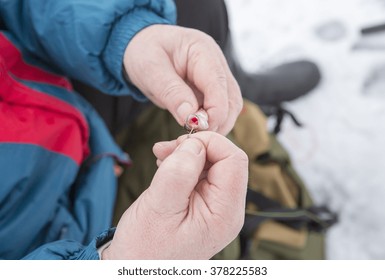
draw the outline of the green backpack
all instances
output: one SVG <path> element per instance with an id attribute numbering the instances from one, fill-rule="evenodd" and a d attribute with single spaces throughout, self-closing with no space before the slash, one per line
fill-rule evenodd
<path id="1" fill-rule="evenodd" d="M 245 151 L 249 158 L 249 178 L 245 222 L 242 230 L 238 237 L 224 249 L 212 258 L 215 259 L 324 259 L 325 238 L 325 230 L 336 221 L 336 216 L 325 207 L 319 207 L 315 206 L 305 186 L 291 164 L 289 155 L 273 134 L 268 132 L 266 128 L 266 118 L 259 108 L 254 104 L 245 100 L 243 109 L 233 129 L 228 137 L 241 148 Z M 125 170 L 119 179 L 119 185 L 114 217 L 115 226 L 122 214 L 140 195 L 150 183 L 157 169 L 155 157 L 152 152 L 152 147 L 156 142 L 175 139 L 186 132 L 173 118 L 168 112 L 153 106 L 144 111 L 131 126 L 118 135 L 117 141 L 130 156 L 133 162 L 132 166 Z"/>

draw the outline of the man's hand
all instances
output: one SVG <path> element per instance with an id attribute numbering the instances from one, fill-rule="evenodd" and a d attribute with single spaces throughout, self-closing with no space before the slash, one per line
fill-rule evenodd
<path id="1" fill-rule="evenodd" d="M 155 145 L 153 150 L 158 159 L 159 168 L 156 173 L 150 186 L 123 215 L 117 227 L 112 243 L 103 253 L 102 259 L 209 259 L 233 240 L 239 232 L 244 222 L 245 200 L 248 175 L 248 159 L 244 152 L 237 147 L 226 138 L 214 132 L 199 132 L 188 137 L 184 136 L 170 142 L 162 142 Z"/>
<path id="2" fill-rule="evenodd" d="M 130 81 L 140 89 L 153 103 L 162 108 L 168 109 L 180 125 L 184 125 L 188 115 L 197 112 L 199 108 L 203 108 L 208 114 L 209 124 L 209 130 L 218 132 L 225 135 L 231 130 L 242 107 L 242 99 L 239 87 L 228 66 L 225 58 L 220 48 L 212 38 L 200 31 L 176 26 L 162 25 L 153 25 L 144 29 L 134 36 L 126 49 L 124 57 L 124 66 Z"/>

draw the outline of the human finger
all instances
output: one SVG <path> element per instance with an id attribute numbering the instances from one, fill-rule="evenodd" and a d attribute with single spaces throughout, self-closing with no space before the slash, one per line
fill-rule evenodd
<path id="1" fill-rule="evenodd" d="M 228 105 L 228 110 L 227 119 L 222 124 L 219 128 L 217 132 L 223 135 L 227 135 L 232 129 L 243 107 L 243 101 L 240 89 L 238 83 L 231 72 L 228 66 L 226 61 L 224 61 L 224 67 L 227 74 L 228 101 L 229 107 Z"/>
<path id="2" fill-rule="evenodd" d="M 192 138 L 196 138 L 203 142 L 206 149 L 206 158 L 211 164 L 207 174 L 207 180 L 210 185 L 216 185 L 222 196 L 229 200 L 234 199 L 241 201 L 244 199 L 245 195 L 248 178 L 248 157 L 244 152 L 228 139 L 220 134 L 207 131 L 195 133 L 189 137 Z"/>
<path id="3" fill-rule="evenodd" d="M 229 104 L 228 95 L 228 84 L 226 70 L 222 64 L 223 55 L 220 49 L 211 37 L 202 35 L 199 41 L 191 47 L 190 47 L 187 60 L 189 60 L 187 72 L 188 81 L 193 84 L 203 97 L 202 107 L 207 113 L 209 117 L 209 130 L 216 131 L 225 123 L 228 115 Z"/>
<path id="4" fill-rule="evenodd" d="M 177 140 L 173 140 L 171 141 L 163 141 L 155 143 L 152 149 L 154 154 L 158 160 L 162 161 L 173 152 L 180 143 L 178 144 Z"/>
<path id="5" fill-rule="evenodd" d="M 151 184 L 148 190 L 154 204 L 154 208 L 160 211 L 170 211 L 174 213 L 185 210 L 188 204 L 191 193 L 197 184 L 205 164 L 205 148 L 201 141 L 197 139 L 186 139 L 169 155 L 165 158 L 155 174 Z"/>

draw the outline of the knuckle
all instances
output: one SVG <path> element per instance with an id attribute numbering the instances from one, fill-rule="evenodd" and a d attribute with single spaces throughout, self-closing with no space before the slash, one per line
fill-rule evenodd
<path id="1" fill-rule="evenodd" d="M 243 168 L 244 167 L 244 165 L 248 166 L 249 160 L 249 159 L 246 153 L 241 149 L 239 147 L 235 153 L 234 157 L 235 157 L 238 162 L 239 160 L 240 166 L 241 164 Z"/>
<path id="2" fill-rule="evenodd" d="M 215 82 L 219 84 L 223 89 L 227 89 L 227 86 L 228 80 L 224 70 L 222 67 L 216 67 L 214 70 L 214 75 L 215 73 L 216 80 Z"/>
<path id="3" fill-rule="evenodd" d="M 232 96 L 232 98 L 230 98 L 231 105 L 238 114 L 240 113 L 243 107 L 243 100 L 241 91 L 238 83 L 236 81 L 233 85 L 233 87 L 230 93 Z"/>
<path id="4" fill-rule="evenodd" d="M 189 34 L 191 37 L 189 38 L 194 38 L 194 40 L 199 41 L 204 43 L 209 44 L 215 43 L 215 41 L 211 36 L 204 32 L 196 29 L 192 30 L 191 29 L 189 30 L 193 33 L 191 35 Z"/>
<path id="5" fill-rule="evenodd" d="M 177 81 L 170 81 L 172 82 L 168 82 L 162 89 L 159 94 L 159 97 L 163 100 L 174 100 L 179 94 L 179 93 L 183 91 L 184 87 L 182 84 Z"/>
<path id="6" fill-rule="evenodd" d="M 240 95 L 239 97 L 237 94 L 233 96 L 235 97 L 233 98 L 229 98 L 229 104 L 232 109 L 237 113 L 238 113 L 237 115 L 242 111 L 243 105 L 243 99 Z"/>
<path id="7" fill-rule="evenodd" d="M 206 90 L 206 92 L 210 94 L 214 94 L 217 98 L 216 103 L 221 104 L 220 106 L 224 108 L 222 109 L 227 109 L 228 105 L 228 97 L 226 97 L 227 91 L 227 78 L 223 71 L 218 67 L 212 70 L 213 75 L 208 79 L 207 80 L 205 85 L 203 86 Z M 221 97 L 225 97 L 227 98 L 223 98 Z"/>

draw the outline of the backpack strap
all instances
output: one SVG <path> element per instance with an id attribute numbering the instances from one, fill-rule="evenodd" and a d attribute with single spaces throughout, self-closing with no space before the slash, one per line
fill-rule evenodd
<path id="1" fill-rule="evenodd" d="M 273 220 L 286 225 L 294 229 L 299 229 L 305 227 L 311 231 L 322 232 L 337 222 L 337 215 L 324 206 L 313 206 L 306 208 L 297 208 L 293 209 L 283 206 L 276 201 L 271 199 L 256 191 L 248 188 L 246 200 L 258 206 L 258 210 L 246 210 L 245 222 L 241 232 L 247 236 L 248 236 L 254 233 L 261 224 L 267 220 Z"/>

